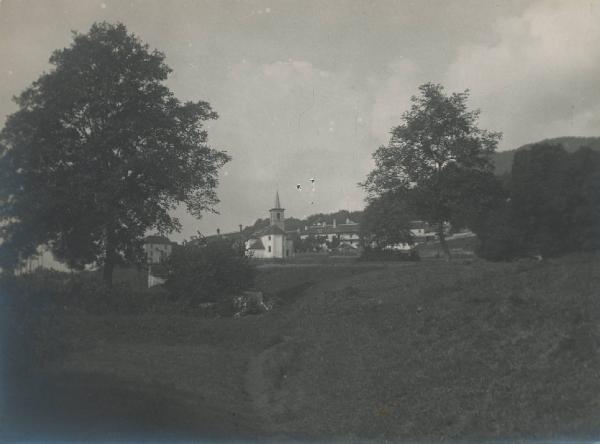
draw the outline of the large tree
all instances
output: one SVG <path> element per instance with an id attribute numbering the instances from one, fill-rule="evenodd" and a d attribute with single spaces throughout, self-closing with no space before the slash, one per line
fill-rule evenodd
<path id="1" fill-rule="evenodd" d="M 447 95 L 441 85 L 428 83 L 419 87 L 420 95 L 411 97 L 412 106 L 403 114 L 401 124 L 393 128 L 389 145 L 378 148 L 374 154 L 375 168 L 362 184 L 371 196 L 406 190 L 398 195 L 407 196 L 418 216 L 437 226 L 441 244 L 446 256 L 450 255 L 445 239 L 444 223 L 454 220 L 464 220 L 460 213 L 465 207 L 465 202 L 474 197 L 458 191 L 474 189 L 472 181 L 479 176 L 472 172 L 480 172 L 480 178 L 487 183 L 480 188 L 485 189 L 493 173 L 490 156 L 495 150 L 502 134 L 480 129 L 478 125 L 479 111 L 467 109 L 468 91 Z M 471 184 L 467 187 L 457 187 L 462 176 Z"/>
<path id="2" fill-rule="evenodd" d="M 171 214 L 176 205 L 185 204 L 189 212 L 198 217 L 203 211 L 211 210 L 218 201 L 215 193 L 219 168 L 229 160 L 228 154 L 209 147 L 203 123 L 218 116 L 205 101 L 181 103 L 164 83 L 171 71 L 165 62 L 164 54 L 148 47 L 121 24 L 98 23 L 93 25 L 87 34 L 75 34 L 71 46 L 54 52 L 50 58 L 51 68 L 15 99 L 20 109 L 9 117 L 0 135 L 0 208 L 3 268 L 13 266 L 41 245 L 48 245 L 56 257 L 74 268 L 95 264 L 104 266 L 104 279 L 110 283 L 114 266 L 120 262 L 140 259 L 142 238 L 149 228 L 164 232 L 180 229 L 180 222 Z"/>

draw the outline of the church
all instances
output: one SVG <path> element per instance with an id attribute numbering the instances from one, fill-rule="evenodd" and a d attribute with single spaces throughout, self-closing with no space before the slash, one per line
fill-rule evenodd
<path id="1" fill-rule="evenodd" d="M 285 223 L 284 210 L 281 206 L 278 192 L 276 192 L 274 207 L 269 210 L 270 214 L 270 225 L 252 234 L 246 243 L 246 254 L 254 258 L 263 259 L 279 258 L 281 259 L 293 257 L 294 251 L 293 239 L 287 236 L 285 232 Z"/>

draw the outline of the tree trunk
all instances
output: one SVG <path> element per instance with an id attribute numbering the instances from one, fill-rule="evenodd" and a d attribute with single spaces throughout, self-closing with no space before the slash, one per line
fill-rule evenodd
<path id="1" fill-rule="evenodd" d="M 451 255 L 450 250 L 446 241 L 444 230 L 444 224 L 442 220 L 440 223 L 439 221 L 438 232 L 440 243 L 440 245 L 445 256 L 446 256 L 446 260 L 450 260 L 451 259 Z"/>
<path id="2" fill-rule="evenodd" d="M 103 279 L 108 287 L 112 287 L 113 279 L 113 273 L 115 262 L 115 248 L 114 233 L 111 229 L 107 229 L 106 240 L 105 258 L 103 270 Z"/>

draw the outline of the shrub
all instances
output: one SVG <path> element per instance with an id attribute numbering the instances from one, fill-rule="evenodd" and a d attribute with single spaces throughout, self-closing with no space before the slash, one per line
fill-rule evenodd
<path id="1" fill-rule="evenodd" d="M 56 302 L 61 292 L 65 277 L 64 273 L 45 270 L 22 276 L 12 276 L 4 274 L 0 275 L 0 353 L 2 365 L 0 378 L 6 376 L 22 375 L 63 354 L 66 349 L 66 343 L 57 323 L 57 315 L 60 309 Z"/>
<path id="2" fill-rule="evenodd" d="M 164 264 L 167 279 L 166 286 L 169 290 L 173 299 L 180 300 L 185 300 L 191 304 L 196 305 L 200 303 L 217 302 L 234 294 L 249 288 L 253 285 L 256 273 L 255 268 L 241 250 L 236 248 L 230 243 L 225 241 L 219 241 L 202 246 L 196 245 L 188 245 L 177 248 Z"/>

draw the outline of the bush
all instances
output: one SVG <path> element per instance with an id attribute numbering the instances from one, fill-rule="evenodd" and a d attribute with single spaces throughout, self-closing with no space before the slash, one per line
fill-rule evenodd
<path id="1" fill-rule="evenodd" d="M 116 282 L 109 286 L 95 273 L 80 273 L 74 275 L 67 281 L 59 303 L 69 309 L 79 309 L 92 314 L 103 314 L 107 313 L 128 314 L 139 313 L 148 311 L 159 301 L 148 291 L 139 289 L 134 285 L 127 282 Z"/>
<path id="2" fill-rule="evenodd" d="M 0 353 L 2 365 L 0 378 L 7 376 L 23 375 L 30 371 L 63 354 L 66 350 L 66 342 L 61 332 L 57 320 L 57 315 L 60 310 L 56 302 L 61 292 L 65 278 L 64 274 L 47 270 L 17 277 L 4 274 L 0 275 Z"/>
<path id="3" fill-rule="evenodd" d="M 63 355 L 67 350 L 67 338 L 61 322 L 61 317 L 66 312 L 75 312 L 79 311 L 94 314 L 112 313 L 127 314 L 161 310 L 165 311 L 165 305 L 176 305 L 168 301 L 166 290 L 156 289 L 140 291 L 125 283 L 119 283 L 110 288 L 94 272 L 66 273 L 49 270 L 38 270 L 34 272 L 16 276 L 0 274 L 0 378 L 22 375 Z M 181 307 L 166 307 L 180 311 Z"/>
<path id="4" fill-rule="evenodd" d="M 202 246 L 194 245 L 188 245 L 177 248 L 164 264 L 167 279 L 166 286 L 175 300 L 184 300 L 191 304 L 196 306 L 201 303 L 218 302 L 253 286 L 256 273 L 256 269 L 242 251 L 234 247 L 230 242 L 221 241 Z"/>

